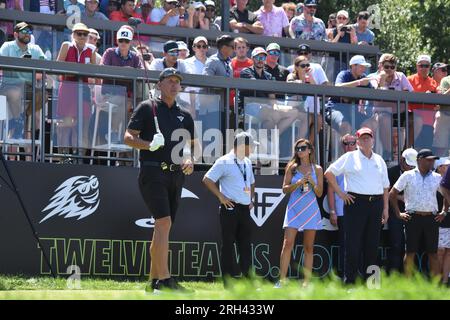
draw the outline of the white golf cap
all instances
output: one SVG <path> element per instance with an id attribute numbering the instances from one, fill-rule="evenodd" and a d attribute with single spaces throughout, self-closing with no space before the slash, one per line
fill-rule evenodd
<path id="1" fill-rule="evenodd" d="M 352 65 L 361 65 L 367 67 L 371 67 L 371 64 L 367 62 L 366 61 L 364 57 L 365 56 L 359 55 L 354 55 L 350 60 L 349 64 Z"/>
<path id="2" fill-rule="evenodd" d="M 118 30 L 117 35 L 117 40 L 122 39 L 133 40 L 133 32 L 127 27 L 122 27 Z"/>
<path id="3" fill-rule="evenodd" d="M 436 169 L 441 166 L 444 165 L 450 165 L 450 158 L 446 157 L 442 157 L 435 161 L 434 168 Z"/>
<path id="4" fill-rule="evenodd" d="M 409 149 L 405 149 L 402 153 L 402 157 L 405 158 L 406 163 L 410 166 L 417 167 L 417 156 L 418 152 L 414 149 L 412 148 L 407 148 Z"/>
<path id="5" fill-rule="evenodd" d="M 423 61 L 430 63 L 431 63 L 431 57 L 428 55 L 419 55 L 417 59 L 417 63 L 419 63 Z"/>
<path id="6" fill-rule="evenodd" d="M 195 38 L 193 42 L 194 46 L 195 45 L 199 42 L 203 41 L 206 45 L 208 45 L 208 41 L 206 37 L 202 36 L 199 36 Z"/>
<path id="7" fill-rule="evenodd" d="M 336 17 L 341 16 L 345 16 L 348 20 L 349 16 L 349 13 L 345 10 L 341 10 L 337 12 Z"/>
<path id="8" fill-rule="evenodd" d="M 95 35 L 98 39 L 99 40 L 100 40 L 100 36 L 97 30 L 93 29 L 94 28 L 89 28 L 89 34 L 91 34 Z"/>
<path id="9" fill-rule="evenodd" d="M 182 41 L 178 41 L 176 42 L 178 46 L 178 50 L 187 50 L 188 54 L 190 53 L 190 52 L 186 43 Z"/>
<path id="10" fill-rule="evenodd" d="M 206 9 L 205 5 L 201 2 L 194 2 L 193 5 L 195 9 L 202 8 L 204 8 L 206 11 Z"/>

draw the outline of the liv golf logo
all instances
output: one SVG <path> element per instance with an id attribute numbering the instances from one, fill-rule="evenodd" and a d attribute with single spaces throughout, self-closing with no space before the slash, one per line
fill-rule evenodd
<path id="1" fill-rule="evenodd" d="M 254 221 L 258 227 L 261 227 L 267 220 L 275 210 L 283 199 L 285 195 L 280 188 L 255 188 L 255 207 L 251 211 L 251 216 Z"/>
<path id="2" fill-rule="evenodd" d="M 43 213 L 48 212 L 47 215 L 39 222 L 41 223 L 55 216 L 63 216 L 66 218 L 78 217 L 78 220 L 85 218 L 95 212 L 98 207 L 100 202 L 99 197 L 99 183 L 96 176 L 92 175 L 93 176 L 75 176 L 64 181 L 55 191 L 55 195 L 50 199 L 50 203 L 42 210 Z"/>

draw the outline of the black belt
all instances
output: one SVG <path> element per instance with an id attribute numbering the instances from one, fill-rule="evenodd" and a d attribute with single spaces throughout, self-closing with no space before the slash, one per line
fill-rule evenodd
<path id="1" fill-rule="evenodd" d="M 358 198 L 371 202 L 378 200 L 383 198 L 383 195 L 367 195 L 359 194 L 351 192 L 348 192 L 348 194 L 355 196 L 357 198 Z"/>
<path id="2" fill-rule="evenodd" d="M 177 164 L 170 164 L 165 162 L 147 161 L 141 161 L 141 166 L 147 166 L 158 167 L 162 169 L 164 171 L 172 171 L 172 172 L 181 170 L 181 166 Z"/>

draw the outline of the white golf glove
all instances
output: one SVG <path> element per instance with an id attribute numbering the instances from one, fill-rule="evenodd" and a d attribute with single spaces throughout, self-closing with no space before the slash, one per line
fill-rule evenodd
<path id="1" fill-rule="evenodd" d="M 164 146 L 165 142 L 165 141 L 164 137 L 162 133 L 158 133 L 156 134 L 155 134 L 149 148 L 150 151 L 155 151 L 161 147 Z"/>

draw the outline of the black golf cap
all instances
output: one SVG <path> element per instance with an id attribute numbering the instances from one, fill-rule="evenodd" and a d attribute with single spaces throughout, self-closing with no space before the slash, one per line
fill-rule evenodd
<path id="1" fill-rule="evenodd" d="M 306 52 L 307 54 L 311 53 L 311 50 L 309 45 L 305 44 L 300 44 L 297 50 L 297 54 L 299 54 L 303 52 Z"/>
<path id="2" fill-rule="evenodd" d="M 439 159 L 439 157 L 432 154 L 434 153 L 429 149 L 422 149 L 418 152 L 417 157 L 417 159 L 435 159 L 433 160 Z"/>
<path id="3" fill-rule="evenodd" d="M 305 0 L 304 5 L 307 6 L 316 6 L 318 5 L 318 1 L 316 0 Z"/>
<path id="4" fill-rule="evenodd" d="M 159 80 L 160 81 L 162 81 L 167 78 L 173 76 L 178 77 L 181 82 L 183 79 L 179 71 L 174 68 L 166 68 L 160 73 Z"/>
<path id="5" fill-rule="evenodd" d="M 178 50 L 178 44 L 174 41 L 170 40 L 165 43 L 163 47 L 164 53 L 168 53 L 170 51 L 174 50 Z"/>
<path id="6" fill-rule="evenodd" d="M 31 30 L 33 30 L 33 27 L 29 24 L 25 22 L 19 22 L 21 23 L 17 23 L 14 28 L 14 32 L 18 32 L 22 30 L 27 28 Z"/>

